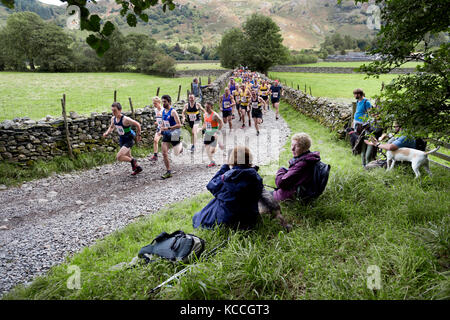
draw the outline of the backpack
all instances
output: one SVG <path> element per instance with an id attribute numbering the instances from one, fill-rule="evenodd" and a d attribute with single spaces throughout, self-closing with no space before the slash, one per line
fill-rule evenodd
<path id="1" fill-rule="evenodd" d="M 138 257 L 144 259 L 148 263 L 154 261 L 154 255 L 172 261 L 183 261 L 181 262 L 186 263 L 195 255 L 198 259 L 205 248 L 205 241 L 197 236 L 190 234 L 185 234 L 183 231 L 179 230 L 170 234 L 163 232 L 156 237 L 150 244 L 142 248 L 139 252 Z"/>
<path id="2" fill-rule="evenodd" d="M 297 198 L 305 202 L 318 198 L 324 191 L 328 181 L 331 166 L 320 161 L 318 161 L 314 166 L 312 179 L 307 183 L 299 185 L 297 188 Z"/>

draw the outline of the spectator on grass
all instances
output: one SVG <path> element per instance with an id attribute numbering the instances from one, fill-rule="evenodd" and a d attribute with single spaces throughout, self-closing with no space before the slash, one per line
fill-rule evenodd
<path id="1" fill-rule="evenodd" d="M 275 181 L 277 189 L 273 193 L 274 200 L 279 201 L 294 199 L 296 194 L 297 189 L 301 184 L 308 183 L 312 178 L 314 165 L 321 159 L 319 152 L 311 152 L 310 149 L 312 142 L 310 136 L 306 133 L 296 133 L 291 140 L 291 150 L 294 157 L 289 162 L 289 169 L 282 167 L 277 171 Z"/>
<path id="2" fill-rule="evenodd" d="M 368 140 L 364 140 L 365 144 L 389 151 L 395 151 L 401 148 L 411 148 L 416 149 L 417 147 L 415 139 L 401 134 L 401 126 L 395 121 L 393 126 L 394 130 L 394 135 L 390 138 L 386 144 L 381 144 L 381 142 L 387 135 L 382 135 L 378 140 L 372 137 Z"/>
<path id="3" fill-rule="evenodd" d="M 364 125 L 367 124 L 368 120 L 368 111 L 372 106 L 367 98 L 365 98 L 365 95 L 362 89 L 358 88 L 353 91 L 354 96 L 357 101 L 356 111 L 354 117 L 353 127 L 354 127 L 356 132 L 359 134 L 361 133 Z"/>
<path id="4" fill-rule="evenodd" d="M 245 229 L 249 229 L 254 228 L 259 219 L 258 201 L 260 200 L 263 190 L 263 179 L 258 175 L 258 167 L 252 165 L 253 157 L 248 147 L 240 146 L 236 146 L 229 155 L 228 164 L 224 164 L 208 184 L 207 188 L 215 197 L 200 211 L 193 216 L 193 227 L 196 228 L 200 227 L 208 229 L 212 229 L 217 225 L 223 225 L 234 228 Z"/>

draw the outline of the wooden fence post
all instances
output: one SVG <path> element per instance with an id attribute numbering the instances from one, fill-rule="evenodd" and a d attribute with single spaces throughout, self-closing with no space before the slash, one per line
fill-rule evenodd
<path id="1" fill-rule="evenodd" d="M 178 96 L 177 97 L 177 101 L 180 101 L 180 97 L 182 85 L 179 85 Z"/>
<path id="2" fill-rule="evenodd" d="M 297 88 L 298 92 L 300 89 L 299 88 L 299 84 L 297 84 Z"/>
<path id="3" fill-rule="evenodd" d="M 312 96 L 311 86 L 309 86 L 310 95 Z"/>
<path id="4" fill-rule="evenodd" d="M 305 83 L 305 90 L 304 91 L 306 95 L 307 93 L 307 85 Z"/>
<path id="5" fill-rule="evenodd" d="M 66 111 L 66 98 L 64 93 L 63 95 L 63 99 L 61 99 L 62 109 L 62 114 L 64 119 L 64 123 L 66 136 L 66 141 L 68 146 L 68 150 L 69 156 L 71 158 L 75 157 L 73 155 L 72 148 L 70 140 L 70 136 L 68 127 Z"/>
<path id="6" fill-rule="evenodd" d="M 212 77 L 208 76 L 208 85 L 211 84 L 211 78 Z"/>
<path id="7" fill-rule="evenodd" d="M 187 102 L 189 100 L 189 96 L 190 92 L 191 91 L 187 90 Z"/>
<path id="8" fill-rule="evenodd" d="M 117 102 L 117 92 L 118 91 L 114 90 L 114 102 Z"/>
<path id="9" fill-rule="evenodd" d="M 129 97 L 130 108 L 132 113 L 132 117 L 135 121 L 135 115 L 133 106 L 131 97 Z"/>
<path id="10" fill-rule="evenodd" d="M 157 88 L 156 96 L 158 96 L 159 98 L 160 87 Z"/>

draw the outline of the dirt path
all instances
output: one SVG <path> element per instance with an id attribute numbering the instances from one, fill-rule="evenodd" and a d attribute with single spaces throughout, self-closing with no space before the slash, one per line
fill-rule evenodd
<path id="1" fill-rule="evenodd" d="M 35 276 L 45 273 L 51 266 L 63 262 L 67 255 L 72 254 L 132 222 L 137 218 L 157 211 L 168 204 L 185 199 L 206 191 L 206 184 L 219 168 L 206 168 L 208 160 L 199 136 L 194 155 L 190 151 L 190 138 L 184 138 L 189 147 L 178 157 L 171 155 L 173 162 L 172 169 L 174 173 L 172 178 L 160 181 L 160 176 L 166 171 L 161 158 L 155 163 L 143 158 L 139 161 L 144 170 L 139 176 L 131 176 L 130 164 L 116 163 L 81 172 L 62 175 L 54 175 L 48 178 L 37 180 L 0 192 L 0 275 L 0 294 L 4 294 L 17 284 L 30 282 Z M 233 131 L 226 130 L 224 134 L 226 147 L 224 151 L 218 149 L 216 155 L 217 164 L 221 165 L 227 157 L 227 152 L 236 145 L 248 143 L 256 159 L 255 164 L 262 165 L 278 159 L 279 153 L 289 135 L 289 129 L 281 117 L 277 122 L 273 111 L 269 111 L 264 117 L 261 133 L 257 138 L 254 127 L 242 129 L 235 118 Z"/>

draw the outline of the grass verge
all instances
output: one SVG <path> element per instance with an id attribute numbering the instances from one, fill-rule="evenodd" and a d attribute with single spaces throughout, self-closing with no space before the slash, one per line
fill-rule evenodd
<path id="1" fill-rule="evenodd" d="M 281 113 L 288 123 L 293 133 L 300 131 L 308 132 L 314 141 L 311 149 L 320 151 L 324 162 L 331 164 L 332 169 L 327 189 L 318 200 L 307 206 L 294 203 L 283 203 L 283 213 L 294 226 L 293 232 L 286 234 L 276 222 L 265 217 L 256 230 L 249 232 L 192 230 L 191 217 L 212 199 L 207 193 L 170 206 L 151 216 L 147 216 L 110 235 L 71 257 L 64 263 L 54 267 L 44 276 L 38 278 L 28 287 L 18 286 L 3 299 L 148 299 L 272 299 L 448 299 L 450 287 L 449 269 L 450 263 L 449 173 L 443 169 L 432 166 L 433 176 L 415 180 L 411 167 L 397 167 L 393 173 L 381 169 L 368 172 L 362 169 L 359 157 L 353 157 L 347 143 L 336 139 L 334 134 L 314 121 L 304 116 L 282 102 Z M 110 267 L 120 262 L 132 260 L 139 250 L 162 231 L 171 232 L 180 229 L 188 233 L 193 232 L 207 241 L 207 250 L 228 239 L 227 246 L 207 262 L 198 262 L 192 270 L 176 282 L 152 296 L 147 295 L 150 289 L 184 267 L 163 261 L 122 271 L 109 271 Z M 69 290 L 66 283 L 71 275 L 67 271 L 70 265 L 77 265 L 81 271 L 81 290 Z M 376 290 L 368 288 L 368 268 L 373 265 L 380 269 L 380 287 Z M 260 168 L 266 184 L 273 184 L 275 168 L 278 164 Z M 282 165 L 291 157 L 289 148 L 285 148 L 280 158 Z"/>

